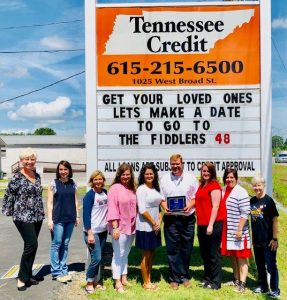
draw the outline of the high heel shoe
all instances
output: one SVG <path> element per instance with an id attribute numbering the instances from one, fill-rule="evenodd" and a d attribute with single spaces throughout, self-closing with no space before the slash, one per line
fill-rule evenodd
<path id="1" fill-rule="evenodd" d="M 18 279 L 17 280 L 17 287 L 18 291 L 25 291 L 27 289 L 26 284 Z M 22 283 L 24 285 L 19 286 L 19 283 Z"/>

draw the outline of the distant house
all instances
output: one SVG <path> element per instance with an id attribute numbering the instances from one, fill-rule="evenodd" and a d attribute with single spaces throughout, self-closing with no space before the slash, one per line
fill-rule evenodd
<path id="1" fill-rule="evenodd" d="M 0 171 L 10 177 L 13 171 L 11 171 L 19 166 L 19 155 L 24 148 L 31 147 L 38 153 L 38 159 L 37 166 L 41 172 L 54 172 L 56 164 L 61 160 L 67 160 L 73 164 L 73 170 L 77 171 L 86 171 L 86 144 L 84 136 L 59 136 L 55 135 L 43 136 L 39 135 L 39 136 L 30 135 L 24 136 L 16 135 L 12 136 L 0 135 Z"/>

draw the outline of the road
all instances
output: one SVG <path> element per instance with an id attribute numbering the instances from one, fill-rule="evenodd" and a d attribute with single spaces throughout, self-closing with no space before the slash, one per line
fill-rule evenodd
<path id="1" fill-rule="evenodd" d="M 0 299 L 3 300 L 13 299 L 18 300 L 29 300 L 44 299 L 46 300 L 55 299 L 54 294 L 60 288 L 62 284 L 52 280 L 50 272 L 50 261 L 49 257 L 50 239 L 50 233 L 47 226 L 47 219 L 45 219 L 39 237 L 39 246 L 35 262 L 37 264 L 44 264 L 44 267 L 36 277 L 41 280 L 39 285 L 30 287 L 25 292 L 19 292 L 16 287 L 16 279 L 4 279 L 0 280 Z M 12 221 L 12 217 L 7 217 L 0 213 L 0 226 L 1 230 L 0 239 L 1 250 L 0 259 L 0 278 L 14 265 L 19 265 L 20 260 L 23 249 L 23 242 L 17 230 Z M 68 260 L 69 266 L 69 271 L 83 271 L 87 260 L 86 249 L 82 236 L 82 225 L 75 228 L 72 237 L 69 248 L 69 256 Z M 44 200 L 44 205 L 46 206 L 45 199 Z"/>

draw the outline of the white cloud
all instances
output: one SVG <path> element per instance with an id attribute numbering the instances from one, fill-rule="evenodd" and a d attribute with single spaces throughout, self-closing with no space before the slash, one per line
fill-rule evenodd
<path id="1" fill-rule="evenodd" d="M 71 43 L 66 40 L 55 35 L 55 36 L 46 37 L 40 40 L 40 44 L 43 46 L 49 47 L 51 49 L 58 49 L 60 50 L 67 49 L 71 48 Z"/>
<path id="2" fill-rule="evenodd" d="M 0 130 L 0 134 L 11 134 L 15 133 L 20 134 L 26 134 L 31 133 L 31 130 L 27 129 L 21 129 L 15 128 L 17 129 L 8 129 Z"/>
<path id="3" fill-rule="evenodd" d="M 43 122 L 38 122 L 34 124 L 35 129 L 43 127 L 49 127 L 50 125 L 54 125 L 63 123 L 66 121 L 62 119 L 60 120 L 47 120 Z"/>
<path id="4" fill-rule="evenodd" d="M 8 76 L 6 77 L 17 78 L 22 78 L 27 76 L 28 75 L 29 75 L 27 68 L 20 66 L 16 66 L 13 71 L 12 69 L 11 71 L 5 73 L 4 75 Z"/>
<path id="5" fill-rule="evenodd" d="M 71 118 L 75 118 L 83 116 L 84 114 L 82 110 L 76 110 L 72 109 L 71 112 Z"/>
<path id="6" fill-rule="evenodd" d="M 0 5 L 0 10 L 5 11 L 10 10 L 16 10 L 21 9 L 26 7 L 26 5 L 22 2 L 24 1 L 12 0 L 1 0 Z"/>
<path id="7" fill-rule="evenodd" d="M 59 97 L 54 101 L 50 101 L 52 102 L 46 103 L 41 101 L 37 102 L 30 102 L 21 106 L 18 110 L 14 111 L 9 111 L 8 114 L 9 119 L 14 120 L 36 119 L 41 120 L 56 120 L 62 117 L 70 106 L 71 102 L 70 98 L 66 97 Z"/>
<path id="8" fill-rule="evenodd" d="M 277 18 L 279 19 L 274 19 L 272 22 L 272 28 L 276 28 L 276 29 L 278 28 L 287 29 L 287 18 Z"/>
<path id="9" fill-rule="evenodd" d="M 15 105 L 15 103 L 11 102 L 3 102 L 5 103 L 0 103 L 0 110 L 7 110 L 12 109 Z"/>

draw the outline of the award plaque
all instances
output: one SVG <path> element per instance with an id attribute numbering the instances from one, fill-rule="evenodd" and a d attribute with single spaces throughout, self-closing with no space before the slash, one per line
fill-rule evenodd
<path id="1" fill-rule="evenodd" d="M 171 213 L 178 212 L 183 212 L 183 210 L 186 205 L 186 197 L 184 196 L 175 196 L 171 197 L 167 197 L 167 206 Z"/>

